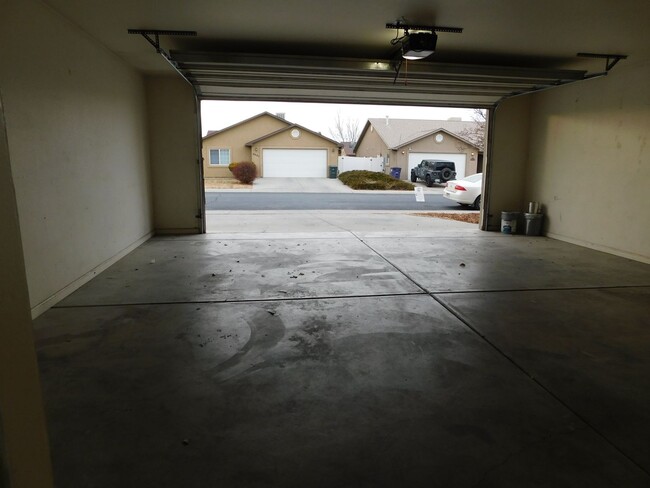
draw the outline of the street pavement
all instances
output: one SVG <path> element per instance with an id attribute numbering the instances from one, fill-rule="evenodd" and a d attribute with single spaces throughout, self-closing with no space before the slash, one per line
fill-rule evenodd
<path id="1" fill-rule="evenodd" d="M 403 192 L 319 193 L 286 193 L 238 192 L 234 191 L 226 192 L 212 192 L 206 192 L 206 210 L 210 211 L 215 210 L 417 210 L 425 211 L 444 210 L 464 210 L 462 207 L 438 194 L 424 194 L 425 202 L 416 201 L 415 192 Z"/>
<path id="2" fill-rule="evenodd" d="M 403 211 L 468 210 L 442 197 L 443 185 L 436 185 L 430 188 L 419 182 L 414 185 L 424 196 L 425 202 L 417 202 L 413 191 L 352 190 L 337 179 L 319 178 L 258 178 L 249 188 L 225 189 L 205 189 L 206 211 L 232 211 L 236 210 L 249 211 L 272 210 L 292 211 L 327 210 L 388 210 Z"/>

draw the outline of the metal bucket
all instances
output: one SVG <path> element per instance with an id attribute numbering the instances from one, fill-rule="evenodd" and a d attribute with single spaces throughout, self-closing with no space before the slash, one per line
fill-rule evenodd
<path id="1" fill-rule="evenodd" d="M 543 218 L 543 214 L 535 213 L 524 213 L 525 221 L 525 235 L 530 236 L 538 236 L 541 234 Z"/>

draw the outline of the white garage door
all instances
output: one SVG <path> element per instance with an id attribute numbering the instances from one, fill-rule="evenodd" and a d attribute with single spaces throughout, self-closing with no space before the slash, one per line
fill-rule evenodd
<path id="1" fill-rule="evenodd" d="M 411 169 L 418 165 L 423 159 L 435 159 L 453 161 L 456 167 L 457 179 L 465 178 L 466 158 L 466 154 L 450 153 L 410 153 L 408 163 L 408 174 L 410 175 Z"/>
<path id="2" fill-rule="evenodd" d="M 327 177 L 327 149 L 263 149 L 262 160 L 263 158 L 263 177 L 288 177 L 303 178 L 308 177 L 323 178 Z"/>

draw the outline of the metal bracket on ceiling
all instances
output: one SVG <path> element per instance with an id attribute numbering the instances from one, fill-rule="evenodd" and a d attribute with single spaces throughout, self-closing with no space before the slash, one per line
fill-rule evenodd
<path id="1" fill-rule="evenodd" d="M 128 29 L 128 34 L 142 35 L 156 50 L 156 52 L 163 55 L 169 59 L 169 55 L 160 46 L 160 41 L 159 36 L 163 35 L 168 36 L 197 36 L 197 31 L 165 30 L 132 29 Z M 151 38 L 152 34 L 155 38 Z"/>
<path id="2" fill-rule="evenodd" d="M 173 61 L 169 53 L 160 47 L 160 36 L 197 36 L 197 31 L 167 30 L 135 29 L 128 29 L 128 34 L 141 35 L 146 40 L 155 48 L 157 53 L 163 56 L 163 57 L 185 81 L 192 85 L 196 93 L 198 94 L 198 90 L 196 86 L 179 68 L 177 63 Z"/>
<path id="3" fill-rule="evenodd" d="M 583 57 L 601 59 L 605 59 L 605 72 L 608 72 L 621 60 L 627 59 L 628 55 L 614 54 L 610 54 L 588 53 L 577 53 L 577 57 Z"/>

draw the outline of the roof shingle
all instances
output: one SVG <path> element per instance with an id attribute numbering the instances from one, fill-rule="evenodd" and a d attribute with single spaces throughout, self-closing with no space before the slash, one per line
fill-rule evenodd
<path id="1" fill-rule="evenodd" d="M 478 125 L 476 122 L 470 121 L 446 120 L 433 120 L 378 118 L 369 118 L 368 121 L 384 142 L 391 149 L 397 149 L 402 146 L 441 129 L 445 130 L 474 145 L 473 141 L 467 141 L 467 137 L 463 135 L 466 131 L 470 131 Z"/>

